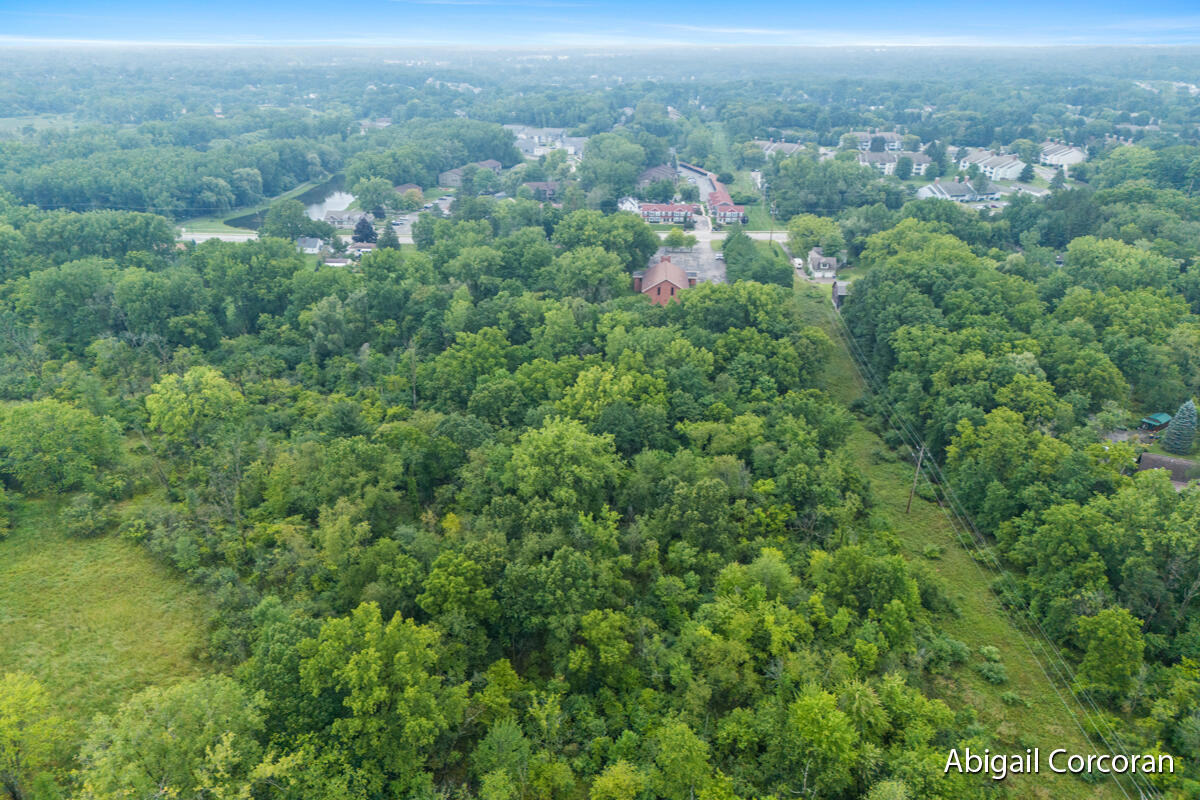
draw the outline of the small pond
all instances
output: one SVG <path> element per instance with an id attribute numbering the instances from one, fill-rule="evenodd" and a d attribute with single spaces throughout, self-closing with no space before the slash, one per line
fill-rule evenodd
<path id="1" fill-rule="evenodd" d="M 327 213 L 346 210 L 354 200 L 354 196 L 344 190 L 345 176 L 340 174 L 334 176 L 327 181 L 308 189 L 294 198 L 305 205 L 307 214 L 310 219 L 322 219 Z M 257 211 L 228 219 L 225 224 L 233 227 L 257 230 L 261 225 L 266 213 L 266 207 Z"/>

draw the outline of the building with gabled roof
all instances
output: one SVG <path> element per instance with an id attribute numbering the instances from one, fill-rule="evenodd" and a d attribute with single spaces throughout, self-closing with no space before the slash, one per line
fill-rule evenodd
<path id="1" fill-rule="evenodd" d="M 633 277 L 634 289 L 650 298 L 652 303 L 665 306 L 676 298 L 679 292 L 696 285 L 697 276 L 674 264 L 669 257 L 663 256 L 658 262 L 641 272 L 634 272 Z"/>
<path id="2" fill-rule="evenodd" d="M 931 158 L 922 152 L 898 151 L 889 151 L 877 152 L 860 150 L 857 155 L 859 164 L 865 166 L 871 166 L 885 175 L 892 175 L 900 158 L 908 157 L 912 165 L 912 175 L 924 175 L 927 168 L 932 162 Z"/>
<path id="3" fill-rule="evenodd" d="M 977 150 L 959 158 L 959 168 L 965 170 L 972 165 L 977 165 L 981 173 L 989 179 L 994 180 L 1017 180 L 1027 165 L 1016 156 L 1008 154 L 1002 155 L 986 150 Z M 961 150 L 958 155 L 962 156 Z"/>
<path id="4" fill-rule="evenodd" d="M 457 188 L 461 187 L 466 167 L 473 166 L 491 171 L 499 177 L 503 168 L 502 163 L 494 159 L 487 159 L 439 173 L 438 180 L 440 186 Z"/>
<path id="5" fill-rule="evenodd" d="M 1087 155 L 1082 149 L 1061 143 L 1047 141 L 1043 144 L 1039 159 L 1042 165 L 1065 167 L 1080 163 L 1087 160 Z"/>
<path id="6" fill-rule="evenodd" d="M 769 157 L 777 152 L 785 156 L 790 156 L 804 149 L 804 145 L 799 143 L 791 143 L 780 140 L 776 141 L 772 139 L 767 140 L 755 139 L 751 143 L 763 150 L 765 156 Z"/>
<path id="7" fill-rule="evenodd" d="M 879 131 L 875 132 L 861 131 L 851 131 L 850 134 L 856 137 L 858 141 L 857 148 L 862 151 L 866 151 L 870 150 L 871 141 L 875 138 L 879 138 L 883 140 L 885 150 L 899 151 L 902 147 L 902 141 L 903 137 L 899 133 L 892 131 Z"/>
<path id="8" fill-rule="evenodd" d="M 933 183 L 923 186 L 917 190 L 916 195 L 918 199 L 946 199 L 961 203 L 977 202 L 984 200 L 996 199 L 999 195 L 998 189 L 983 178 L 972 183 L 967 181 L 941 181 L 936 178 Z"/>
<path id="9" fill-rule="evenodd" d="M 667 203 L 663 204 L 641 203 L 638 207 L 638 211 L 644 221 L 650 224 L 685 224 L 691 220 L 694 214 L 698 213 L 698 207 L 692 204 Z"/>
<path id="10" fill-rule="evenodd" d="M 838 257 L 824 255 L 823 250 L 820 246 L 813 246 L 807 256 L 806 265 L 810 273 L 815 277 L 835 277 L 839 264 Z"/>

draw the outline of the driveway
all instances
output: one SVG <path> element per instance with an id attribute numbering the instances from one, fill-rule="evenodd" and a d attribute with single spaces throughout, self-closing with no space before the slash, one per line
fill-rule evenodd
<path id="1" fill-rule="evenodd" d="M 678 172 L 682 179 L 697 186 L 699 193 L 700 201 L 706 203 L 709 195 L 715 188 L 711 179 L 706 176 L 698 174 L 690 170 L 679 167 Z"/>

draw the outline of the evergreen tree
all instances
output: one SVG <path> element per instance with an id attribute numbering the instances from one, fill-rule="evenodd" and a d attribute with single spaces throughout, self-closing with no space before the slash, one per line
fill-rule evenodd
<path id="1" fill-rule="evenodd" d="M 1163 448 L 1171 453 L 1186 454 L 1191 451 L 1194 443 L 1197 424 L 1197 411 L 1194 401 L 1189 398 L 1179 409 L 1169 425 L 1163 437 Z"/>
<path id="2" fill-rule="evenodd" d="M 383 233 L 379 235 L 377 243 L 377 248 L 381 249 L 386 248 L 395 249 L 399 249 L 400 243 L 393 227 L 390 223 L 384 225 Z"/>
<path id="3" fill-rule="evenodd" d="M 1019 177 L 1019 181 L 1028 183 L 1034 180 L 1035 172 L 1032 163 L 1026 163 L 1026 164 Z"/>
<path id="4" fill-rule="evenodd" d="M 356 224 L 353 235 L 353 241 L 358 242 L 367 242 L 374 243 L 377 239 L 377 234 L 373 224 L 372 224 L 368 217 L 364 217 Z"/>
<path id="5" fill-rule="evenodd" d="M 1049 185 L 1052 190 L 1057 190 L 1065 188 L 1065 177 L 1061 168 L 1056 172 Z"/>

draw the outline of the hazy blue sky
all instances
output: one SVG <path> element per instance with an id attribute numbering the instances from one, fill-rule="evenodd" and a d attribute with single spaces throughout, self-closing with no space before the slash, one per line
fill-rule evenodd
<path id="1" fill-rule="evenodd" d="M 1140 14 L 1128 0 L 1027 0 L 981 4 L 956 0 L 860 0 L 851 3 L 772 0 L 653 2 L 622 0 L 360 0 L 347 2 L 224 0 L 97 3 L 93 0 L 0 0 L 0 45 L 55 40 L 248 44 L 260 43 L 305 44 L 352 42 L 367 44 L 457 44 L 548 47 L 624 43 L 639 45 L 667 43 L 850 45 L 859 44 L 1200 44 L 1200 0 L 1157 0 L 1143 4 Z"/>

